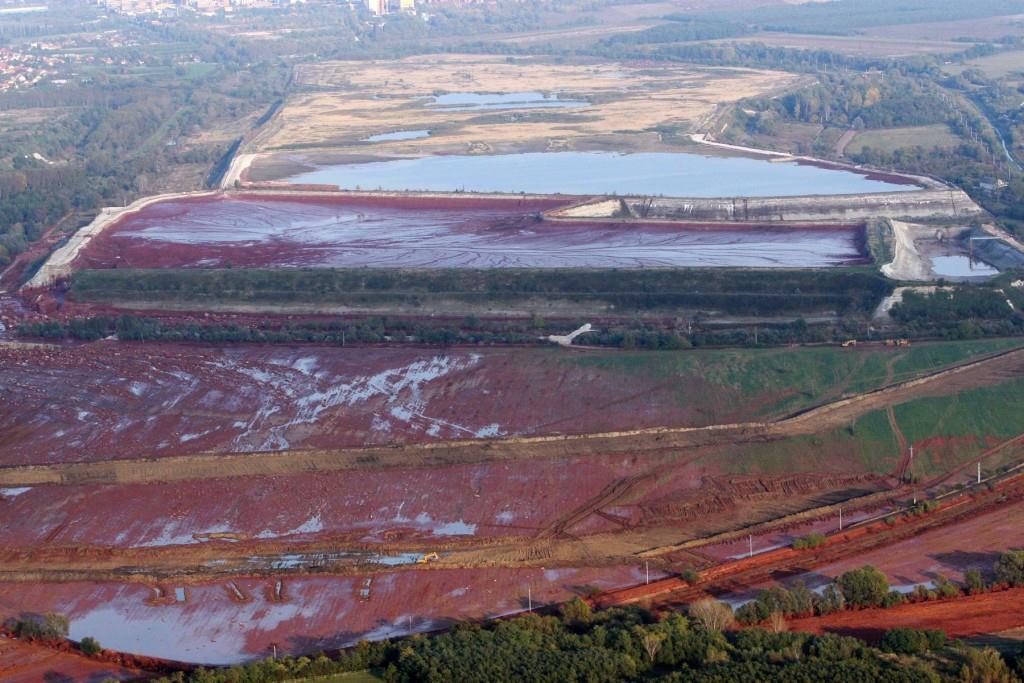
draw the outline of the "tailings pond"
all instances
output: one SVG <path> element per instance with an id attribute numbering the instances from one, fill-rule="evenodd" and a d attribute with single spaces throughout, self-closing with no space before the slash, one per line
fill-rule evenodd
<path id="1" fill-rule="evenodd" d="M 498 268 L 503 267 L 827 267 L 864 262 L 863 230 L 855 225 L 796 228 L 769 226 L 695 226 L 665 223 L 560 222 L 541 219 L 541 212 L 564 203 L 556 200 L 396 197 L 346 197 L 340 198 L 233 195 L 162 201 L 152 204 L 118 222 L 90 243 L 76 261 L 76 268 L 155 267 L 294 267 L 303 266 L 348 267 Z"/>
<path id="2" fill-rule="evenodd" d="M 687 197 L 789 196 L 854 194 L 915 190 L 919 186 L 898 179 L 806 164 L 740 157 L 712 157 L 694 154 L 654 153 L 559 152 L 461 156 L 457 155 L 394 159 L 324 166 L 289 177 L 288 182 L 338 185 L 345 189 L 491 192 L 586 195 L 606 194 Z"/>

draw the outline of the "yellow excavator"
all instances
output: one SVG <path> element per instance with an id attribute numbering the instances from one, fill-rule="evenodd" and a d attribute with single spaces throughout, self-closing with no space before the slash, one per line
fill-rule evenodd
<path id="1" fill-rule="evenodd" d="M 439 556 L 437 552 L 432 552 L 422 555 L 418 560 L 417 558 L 417 563 L 421 564 L 425 564 L 430 562 L 439 560 Z"/>

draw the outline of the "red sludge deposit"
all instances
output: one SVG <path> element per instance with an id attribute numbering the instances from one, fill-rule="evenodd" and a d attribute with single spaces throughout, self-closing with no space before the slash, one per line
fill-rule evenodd
<path id="1" fill-rule="evenodd" d="M 329 197 L 249 195 L 182 198 L 153 203 L 119 220 L 91 242 L 77 259 L 76 268 L 226 267 L 413 267 L 424 268 L 736 266 L 755 267 L 826 267 L 863 262 L 863 231 L 855 226 L 779 227 L 659 223 L 573 222 L 544 220 L 541 212 L 565 204 L 565 200 L 370 196 Z"/>

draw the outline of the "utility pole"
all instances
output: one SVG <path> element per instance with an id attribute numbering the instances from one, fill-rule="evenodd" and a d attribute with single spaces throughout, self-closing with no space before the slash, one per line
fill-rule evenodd
<path id="1" fill-rule="evenodd" d="M 913 460 L 914 450 L 912 444 L 909 451 L 909 458 L 907 476 L 912 482 L 913 474 L 912 476 L 913 464 Z"/>
<path id="2" fill-rule="evenodd" d="M 842 531 L 843 527 L 843 525 L 842 508 L 840 506 L 839 511 L 839 531 Z"/>
<path id="3" fill-rule="evenodd" d="M 532 613 L 532 589 L 529 585 L 528 588 L 528 611 Z"/>
<path id="4" fill-rule="evenodd" d="M 748 535 L 749 550 L 749 554 L 748 557 L 752 557 L 753 553 L 752 539 L 752 535 Z"/>
<path id="5" fill-rule="evenodd" d="M 649 560 L 645 560 L 645 565 L 646 579 L 645 583 L 648 584 L 650 583 L 649 566 Z"/>
<path id="6" fill-rule="evenodd" d="M 977 483 L 980 484 L 982 479 L 981 476 L 981 465 L 979 461 L 977 464 Z"/>

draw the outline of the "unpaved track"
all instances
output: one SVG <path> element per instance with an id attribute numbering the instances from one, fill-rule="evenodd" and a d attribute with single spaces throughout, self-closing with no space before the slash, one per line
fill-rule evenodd
<path id="1" fill-rule="evenodd" d="M 754 443 L 823 432 L 843 426 L 869 412 L 923 397 L 941 396 L 1024 377 L 1024 349 L 1013 349 L 873 391 L 841 399 L 772 422 L 727 424 L 702 427 L 658 428 L 591 434 L 524 437 L 495 440 L 469 440 L 393 446 L 324 450 L 297 450 L 255 453 L 205 454 L 64 464 L 15 466 L 0 469 L 0 487 L 47 485 L 117 484 L 167 482 L 217 478 L 289 474 L 302 472 L 401 467 L 434 467 L 535 458 L 565 458 L 614 453 L 660 452 L 722 444 Z"/>

